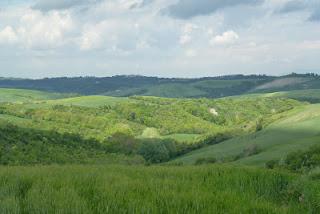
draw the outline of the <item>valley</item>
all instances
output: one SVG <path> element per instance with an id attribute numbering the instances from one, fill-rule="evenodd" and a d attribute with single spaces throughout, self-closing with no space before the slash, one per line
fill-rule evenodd
<path id="1" fill-rule="evenodd" d="M 276 84 L 267 84 L 255 91 L 240 95 L 218 98 L 201 97 L 197 98 L 169 98 L 173 91 L 159 95 L 156 91 L 172 90 L 161 86 L 149 94 L 158 96 L 106 96 L 101 94 L 89 95 L 21 89 L 0 88 L 0 192 L 5 200 L 0 201 L 0 211 L 6 213 L 24 212 L 28 213 L 37 211 L 46 212 L 53 210 L 64 213 L 95 213 L 119 211 L 119 209 L 141 211 L 142 208 L 151 213 L 186 210 L 196 213 L 210 209 L 219 213 L 224 212 L 233 213 L 258 211 L 264 213 L 306 213 L 319 211 L 319 198 L 320 184 L 318 179 L 320 127 L 320 96 L 319 89 L 310 89 L 269 92 L 262 91 Z M 215 86 L 211 86 L 212 82 L 201 82 L 209 87 L 218 87 L 237 84 L 234 80 L 215 80 Z M 301 84 L 300 80 L 294 84 Z"/>

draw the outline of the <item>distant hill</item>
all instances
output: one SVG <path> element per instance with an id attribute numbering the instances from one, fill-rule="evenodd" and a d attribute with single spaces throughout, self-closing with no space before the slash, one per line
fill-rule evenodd
<path id="1" fill-rule="evenodd" d="M 201 97 L 216 98 L 253 93 L 259 93 L 298 90 L 320 89 L 320 76 L 313 74 L 293 74 L 285 76 L 279 77 L 261 75 L 236 75 L 213 77 L 208 77 L 191 79 L 175 78 L 163 78 L 139 76 L 118 76 L 99 78 L 95 77 L 53 78 L 48 78 L 35 80 L 29 79 L 12 79 L 0 78 L 0 88 L 15 88 L 37 90 L 60 93 L 74 93 L 82 95 L 102 95 L 123 97 L 136 95 L 141 96 L 153 96 L 179 98 L 197 98 Z"/>
<path id="2" fill-rule="evenodd" d="M 143 95 L 165 97 L 172 97 L 176 98 L 181 97 L 221 97 L 240 94 L 239 92 L 243 93 L 268 82 L 272 81 L 275 78 L 271 77 L 254 75 L 250 76 L 238 75 L 215 77 L 209 77 L 194 79 L 172 78 L 163 78 L 139 76 L 129 75 L 131 76 L 117 76 L 100 78 L 94 77 L 80 77 L 68 78 L 64 77 L 60 78 L 48 78 L 36 80 L 28 79 L 11 79 L 0 78 L 0 87 L 5 88 L 16 88 L 37 90 L 62 93 L 75 93 L 83 95 L 97 95 L 120 96 L 120 97 L 136 95 Z"/>

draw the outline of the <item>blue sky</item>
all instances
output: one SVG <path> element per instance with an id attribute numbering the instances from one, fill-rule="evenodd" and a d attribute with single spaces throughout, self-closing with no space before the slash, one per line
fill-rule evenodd
<path id="1" fill-rule="evenodd" d="M 22 77 L 35 78 L 61 76 L 107 76 L 123 74 L 136 74 L 152 76 L 179 77 L 194 77 L 222 75 L 239 73 L 246 74 L 266 74 L 279 75 L 294 72 L 320 72 L 320 2 L 315 0 L 158 0 L 1 0 L 0 5 L 0 76 L 9 77 Z"/>

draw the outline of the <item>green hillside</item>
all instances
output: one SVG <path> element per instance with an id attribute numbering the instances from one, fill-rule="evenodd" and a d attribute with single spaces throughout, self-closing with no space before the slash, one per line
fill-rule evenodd
<path id="1" fill-rule="evenodd" d="M 117 154 L 112 154 L 106 145 L 93 139 L 86 139 L 82 138 L 77 134 L 60 134 L 54 131 L 44 131 L 27 128 L 21 128 L 4 123 L 0 123 L 0 165 L 23 165 L 46 164 L 50 165 L 53 164 L 92 164 L 101 163 L 105 164 L 126 163 L 144 163 L 142 157 L 134 156 L 135 155 L 128 156 Z"/>
<path id="2" fill-rule="evenodd" d="M 271 93 L 262 93 L 217 99 L 191 99 L 163 98 L 147 96 L 119 97 L 95 96 L 64 97 L 64 95 L 18 90 L 7 93 L 3 91 L 6 96 L 0 104 L 0 184 L 0 213 L 157 213 L 271 213 L 320 213 L 319 162 L 320 148 L 311 151 L 313 145 L 320 145 L 320 104 L 310 104 L 296 100 L 315 102 L 318 96 L 317 90 L 294 91 Z M 265 163 L 274 160 L 278 163 L 287 161 L 285 167 L 278 166 L 272 170 L 264 169 Z M 308 165 L 304 164 L 304 157 L 308 155 Z M 291 159 L 285 158 L 290 152 Z M 231 83 L 241 85 L 241 81 Z M 300 150 L 307 152 L 291 153 Z M 202 83 L 210 87 L 211 83 Z M 159 164 L 154 166 L 143 165 Z M 230 84 L 219 82 L 223 85 Z"/>
<path id="3" fill-rule="evenodd" d="M 0 88 L 0 102 L 28 102 L 44 100 L 49 100 L 62 98 L 70 96 L 70 95 L 54 93 L 50 93 L 46 92 L 32 90 L 16 89 L 10 89 Z"/>
<path id="4" fill-rule="evenodd" d="M 284 214 L 319 213 L 319 183 L 308 180 L 301 180 L 299 176 L 286 173 L 260 169 L 224 166 L 172 167 L 115 166 L 105 165 L 95 166 L 46 166 L 24 167 L 0 167 L 0 213 L 60 213 L 64 214 L 111 213 L 228 213 L 232 214 L 241 213 L 275 213 Z"/>
<path id="5" fill-rule="evenodd" d="M 289 152 L 308 149 L 309 147 L 320 143 L 320 105 L 317 104 L 313 105 L 302 106 L 292 111 L 288 112 L 284 119 L 281 120 L 272 124 L 258 133 L 254 133 L 249 135 L 231 139 L 222 143 L 197 150 L 175 160 L 175 162 L 180 162 L 188 164 L 194 164 L 198 159 L 205 158 L 214 158 L 222 160 L 231 161 L 240 164 L 262 166 L 269 160 L 278 160 L 285 157 Z M 250 151 L 250 149 L 255 150 L 252 154 L 248 153 L 246 156 L 244 151 Z"/>
<path id="6" fill-rule="evenodd" d="M 307 90 L 299 90 L 289 91 L 277 92 L 270 94 L 270 96 L 275 97 L 280 97 L 293 99 L 301 101 L 304 101 L 312 103 L 320 103 L 320 89 L 311 89 Z"/>
<path id="7" fill-rule="evenodd" d="M 175 99 L 148 97 L 114 98 L 110 97 L 97 96 L 86 97 L 80 97 L 29 103 L 12 103 L 0 104 L 0 118 L 22 127 L 46 130 L 54 130 L 60 133 L 72 133 L 79 134 L 86 138 L 94 138 L 102 141 L 118 131 L 138 137 L 148 135 L 143 135 L 148 129 L 152 128 L 162 137 L 166 138 L 170 136 L 174 137 L 178 140 L 183 140 L 188 136 L 193 139 L 195 135 L 200 135 L 205 136 L 220 133 L 232 133 L 237 134 L 254 131 L 258 123 L 267 123 L 275 119 L 281 113 L 302 104 L 293 100 L 278 98 L 230 98 L 214 100 L 210 99 Z"/>
<path id="8" fill-rule="evenodd" d="M 0 87 L 7 88 L 16 88 L 36 90 L 61 93 L 67 93 L 85 95 L 104 95 L 114 97 L 143 96 L 151 96 L 177 98 L 199 98 L 203 97 L 210 98 L 218 98 L 230 96 L 243 95 L 253 93 L 269 93 L 283 91 L 305 90 L 314 89 L 320 89 L 320 77 L 315 74 L 290 74 L 290 75 L 275 77 L 276 76 L 254 75 L 235 75 L 214 77 L 194 78 L 187 79 L 181 78 L 163 78 L 139 76 L 119 76 L 98 78 L 94 77 L 55 78 L 50 78 L 34 80 L 28 79 L 12 79 L 0 78 Z"/>

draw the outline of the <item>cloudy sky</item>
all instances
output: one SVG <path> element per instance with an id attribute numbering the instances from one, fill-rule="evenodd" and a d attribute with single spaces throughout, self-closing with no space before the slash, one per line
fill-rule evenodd
<path id="1" fill-rule="evenodd" d="M 320 0 L 315 0 L 0 0 L 0 76 L 37 78 L 59 76 L 108 76 L 122 74 L 136 74 L 152 76 L 183 77 L 211 76 L 240 73 L 246 74 L 259 73 L 278 75 L 294 72 L 320 72 Z"/>

